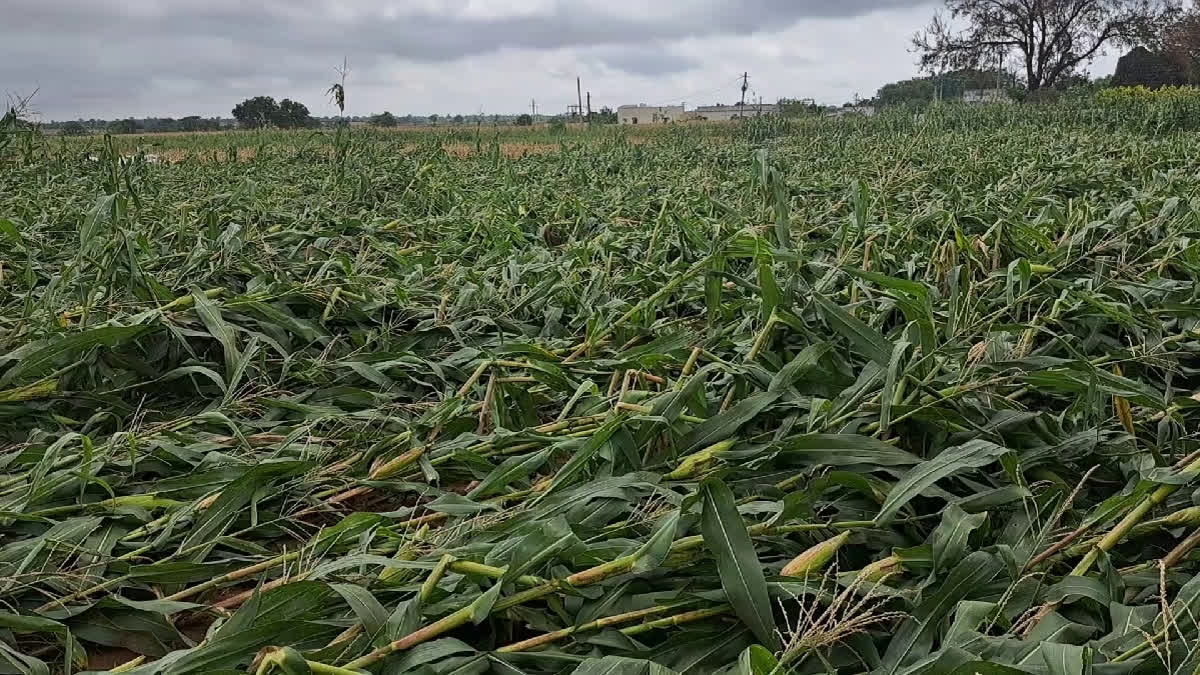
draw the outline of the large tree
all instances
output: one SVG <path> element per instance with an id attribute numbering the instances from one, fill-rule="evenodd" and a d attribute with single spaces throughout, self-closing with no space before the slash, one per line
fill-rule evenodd
<path id="1" fill-rule="evenodd" d="M 380 127 L 393 127 L 397 126 L 398 122 L 397 118 L 391 113 L 385 110 L 385 112 L 369 117 L 369 125 Z"/>
<path id="2" fill-rule="evenodd" d="M 1138 46 L 1118 60 L 1112 82 L 1116 86 L 1143 86 L 1154 88 L 1186 84 L 1187 77 L 1181 65 L 1164 51 L 1152 51 L 1142 46 Z"/>
<path id="3" fill-rule="evenodd" d="M 278 127 L 287 129 L 296 128 L 307 128 L 315 125 L 306 106 L 302 103 L 285 98 L 281 100 L 272 122 Z"/>
<path id="4" fill-rule="evenodd" d="M 880 88 L 876 94 L 876 100 L 880 106 L 905 105 L 917 105 L 929 103 L 937 97 L 937 88 L 934 79 L 929 77 L 920 77 L 887 84 Z"/>
<path id="5" fill-rule="evenodd" d="M 278 114 L 279 106 L 272 96 L 257 96 L 245 100 L 234 107 L 232 111 L 233 116 L 241 127 L 251 129 L 261 128 L 273 123 L 274 117 Z"/>
<path id="6" fill-rule="evenodd" d="M 945 0 L 946 12 L 935 15 L 928 27 L 916 34 L 913 39 L 922 67 L 931 72 L 993 64 L 1013 56 L 1018 57 L 1025 72 L 1025 86 L 1032 91 L 1052 86 L 1061 78 L 1088 64 L 1107 46 L 1114 44 L 1135 44 L 1148 39 L 1178 10 L 1177 0 Z"/>
<path id="7" fill-rule="evenodd" d="M 270 125 L 285 129 L 310 127 L 316 125 L 305 104 L 285 98 L 278 102 L 269 96 L 258 96 L 246 100 L 236 106 L 232 112 L 234 117 L 242 128 L 260 128 Z"/>
<path id="8" fill-rule="evenodd" d="M 1183 14 L 1175 21 L 1167 25 L 1162 34 L 1162 51 L 1170 58 L 1187 82 L 1191 84 L 1200 84 L 1200 3 L 1189 11 Z"/>

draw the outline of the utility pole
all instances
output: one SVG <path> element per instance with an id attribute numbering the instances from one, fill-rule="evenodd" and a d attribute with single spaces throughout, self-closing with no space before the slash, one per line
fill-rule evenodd
<path id="1" fill-rule="evenodd" d="M 744 72 L 742 77 L 740 106 L 744 108 L 745 100 L 745 95 L 748 88 L 748 72 Z"/>
<path id="2" fill-rule="evenodd" d="M 577 76 L 577 104 L 576 113 L 578 116 L 582 116 L 583 106 L 582 95 L 581 90 L 580 77 Z"/>
<path id="3" fill-rule="evenodd" d="M 590 91 L 587 94 L 587 116 L 590 121 L 592 114 Z"/>
<path id="4" fill-rule="evenodd" d="M 536 117 L 536 101 L 533 99 L 531 99 L 531 117 Z"/>

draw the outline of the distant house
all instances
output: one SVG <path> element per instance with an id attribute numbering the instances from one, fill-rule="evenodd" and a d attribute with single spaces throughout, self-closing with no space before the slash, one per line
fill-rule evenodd
<path id="1" fill-rule="evenodd" d="M 698 106 L 687 114 L 689 119 L 715 121 L 726 121 L 738 118 L 772 115 L 778 114 L 778 104 L 738 104 L 728 105 L 716 104 L 718 105 Z"/>
<path id="2" fill-rule="evenodd" d="M 775 104 L 744 104 L 699 106 L 692 110 L 685 110 L 683 106 L 651 106 L 644 104 L 620 106 L 617 110 L 618 122 L 623 125 L 646 124 L 663 124 L 691 120 L 726 121 L 739 118 L 774 115 L 779 114 L 779 106 Z"/>
<path id="3" fill-rule="evenodd" d="M 1002 89 L 968 89 L 963 92 L 963 102 L 970 104 L 999 103 L 1011 102 L 1011 98 L 1008 96 L 1007 92 Z"/>
<path id="4" fill-rule="evenodd" d="M 626 105 L 618 107 L 617 112 L 618 122 L 623 125 L 650 124 L 665 124 L 682 120 L 684 116 L 684 109 L 682 105 L 674 106 L 649 106 L 644 104 Z"/>

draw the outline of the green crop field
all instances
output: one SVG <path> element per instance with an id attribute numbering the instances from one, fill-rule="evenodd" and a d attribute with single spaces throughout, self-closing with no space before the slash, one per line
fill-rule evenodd
<path id="1" fill-rule="evenodd" d="M 0 673 L 375 673 L 427 675 L 930 674 L 1115 675 L 1196 671 L 1200 604 L 1200 438 L 1200 130 L 1181 106 L 1116 101 L 1097 109 L 1067 105 L 892 112 L 870 119 L 808 119 L 642 129 L 273 132 L 74 139 L 45 138 L 11 120 L 0 131 Z"/>

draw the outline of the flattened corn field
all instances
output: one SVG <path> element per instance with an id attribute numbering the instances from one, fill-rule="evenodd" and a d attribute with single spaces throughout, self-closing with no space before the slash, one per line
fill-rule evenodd
<path id="1" fill-rule="evenodd" d="M 556 151 L 512 158 L 485 129 L 468 153 L 448 153 L 432 131 L 425 142 L 374 131 L 173 137 L 182 161 L 156 164 L 114 142 L 6 136 L 0 194 L 0 673 L 374 673 L 434 675 L 915 674 L 1193 673 L 1200 658 L 1200 534 L 1197 274 L 1200 270 L 1200 135 L 1090 126 L 1044 113 L 995 114 L 948 108 L 925 115 L 672 129 L 634 144 L 617 129 L 538 135 Z"/>

